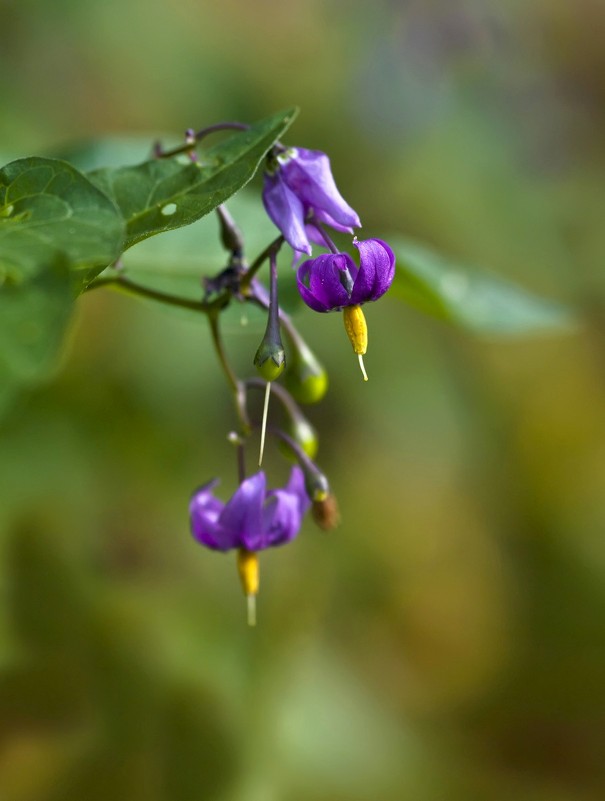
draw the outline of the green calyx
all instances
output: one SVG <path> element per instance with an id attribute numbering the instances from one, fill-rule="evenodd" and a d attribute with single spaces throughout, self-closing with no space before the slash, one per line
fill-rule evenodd
<path id="1" fill-rule="evenodd" d="M 279 149 L 273 148 L 268 154 L 266 160 L 266 165 L 265 170 L 268 175 L 272 176 L 278 171 L 280 167 L 288 163 L 296 154 L 295 148 Z"/>
<path id="2" fill-rule="evenodd" d="M 254 358 L 254 364 L 262 378 L 266 381 L 275 381 L 282 373 L 285 367 L 286 361 L 285 351 L 280 340 L 276 342 L 266 335 L 261 342 Z"/>
<path id="3" fill-rule="evenodd" d="M 310 462 L 309 464 L 300 464 L 304 474 L 305 488 L 308 496 L 312 502 L 322 502 L 330 495 L 330 486 L 327 478 L 314 463 Z"/>
<path id="4" fill-rule="evenodd" d="M 319 402 L 325 396 L 328 386 L 328 376 L 325 369 L 305 343 L 300 341 L 295 343 L 290 361 L 285 376 L 285 385 L 297 402 L 305 404 L 311 404 Z"/>

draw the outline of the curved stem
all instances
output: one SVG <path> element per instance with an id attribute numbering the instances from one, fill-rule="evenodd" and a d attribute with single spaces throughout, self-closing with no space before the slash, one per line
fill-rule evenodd
<path id="1" fill-rule="evenodd" d="M 279 319 L 283 328 L 295 347 L 306 346 L 303 339 L 294 325 L 289 315 L 279 307 Z M 264 309 L 269 309 L 269 301 L 266 295 L 266 289 L 262 294 L 255 292 L 253 294 L 245 296 L 246 301 L 254 303 Z M 256 287 L 260 286 L 257 282 Z"/>
<path id="2" fill-rule="evenodd" d="M 238 121 L 229 121 L 225 122 L 217 123 L 203 128 L 193 134 L 194 137 L 198 142 L 208 135 L 221 130 L 235 130 L 244 131 L 249 130 L 251 126 L 246 123 L 242 123 Z"/>
<path id="3" fill-rule="evenodd" d="M 238 122 L 224 122 L 208 126 L 198 131 L 191 134 L 191 140 L 180 146 L 164 151 L 159 143 L 154 147 L 154 154 L 156 158 L 167 158 L 190 152 L 195 149 L 198 142 L 208 135 L 221 130 L 237 130 L 242 131 L 249 130 L 250 125 Z"/>
<path id="4" fill-rule="evenodd" d="M 238 480 L 240 484 L 244 481 L 246 476 L 245 459 L 245 453 L 243 441 L 240 441 L 237 446 L 237 460 L 238 476 Z"/>
<path id="5" fill-rule="evenodd" d="M 318 469 L 313 461 L 304 451 L 300 445 L 296 442 L 285 432 L 280 429 L 273 427 L 268 427 L 268 431 L 274 436 L 282 440 L 295 454 L 300 464 L 311 471 L 317 472 Z"/>
<path id="6" fill-rule="evenodd" d="M 337 254 L 341 252 L 337 247 L 325 230 L 322 224 L 312 219 L 311 218 L 310 222 L 315 228 L 324 240 L 328 248 L 333 254 Z"/>
<path id="7" fill-rule="evenodd" d="M 269 369 L 269 377 L 267 381 L 263 411 L 261 433 L 259 459 L 259 466 L 261 466 L 264 451 L 266 427 L 271 389 L 272 382 L 271 377 L 276 378 L 283 370 L 284 366 L 285 354 L 282 343 L 279 316 L 277 263 L 277 247 L 270 251 L 270 291 L 268 317 L 266 330 L 260 347 L 255 358 L 255 363 L 262 373 L 267 358 L 273 359 L 273 368 Z M 261 354 L 261 360 L 257 362 L 258 355 Z"/>
<path id="8" fill-rule="evenodd" d="M 218 321 L 218 317 L 215 313 L 209 316 L 210 328 L 214 346 L 222 368 L 225 375 L 232 390 L 236 393 L 238 392 L 239 382 L 227 358 L 226 353 L 220 332 Z"/>
<path id="9" fill-rule="evenodd" d="M 266 335 L 270 336 L 273 342 L 282 347 L 280 335 L 280 327 L 278 293 L 277 253 L 274 249 L 270 254 L 270 287 L 267 330 Z"/>
<path id="10" fill-rule="evenodd" d="M 248 290 L 255 275 L 266 260 L 273 254 L 277 255 L 278 252 L 284 242 L 284 238 L 281 234 L 263 250 L 250 266 L 242 278 L 240 285 L 240 290 L 244 293 Z"/>
<path id="11" fill-rule="evenodd" d="M 224 373 L 233 393 L 237 412 L 243 432 L 247 435 L 250 431 L 250 424 L 247 413 L 245 386 L 237 377 L 228 360 L 226 352 L 220 331 L 217 312 L 209 313 L 208 318 L 212 337 L 215 350 Z"/>
<path id="12" fill-rule="evenodd" d="M 244 243 L 242 233 L 224 203 L 215 208 L 219 219 L 221 239 L 223 245 L 226 250 L 232 253 L 233 257 L 241 261 L 243 257 L 244 247 Z"/>
<path id="13" fill-rule="evenodd" d="M 197 301 L 179 297 L 145 287 L 131 281 L 123 276 L 97 279 L 85 288 L 84 292 L 104 287 L 112 287 L 125 292 L 129 294 L 136 295 L 160 302 L 164 304 L 201 312 L 207 314 L 209 313 L 211 307 L 202 301 Z"/>
<path id="14" fill-rule="evenodd" d="M 273 382 L 271 390 L 281 403 L 291 419 L 296 420 L 304 416 L 296 402 L 289 392 L 280 384 Z M 266 383 L 263 379 L 257 378 L 249 378 L 244 381 L 246 388 L 252 388 L 264 391 Z"/>

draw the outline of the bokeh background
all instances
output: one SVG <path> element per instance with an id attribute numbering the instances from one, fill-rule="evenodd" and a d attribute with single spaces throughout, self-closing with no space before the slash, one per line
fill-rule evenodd
<path id="1" fill-rule="evenodd" d="M 0 798 L 4 801 L 394 801 L 492 800 L 595 801 L 605 794 L 605 367 L 602 266 L 605 249 L 605 5 L 597 0 L 302 1 L 114 0 L 0 0 L 0 149 L 7 157 L 60 151 L 78 141 L 114 134 L 172 135 L 226 118 L 252 121 L 296 103 L 303 109 L 286 141 L 329 152 L 341 191 L 362 217 L 367 236 L 401 232 L 575 307 L 583 321 L 576 331 L 487 342 L 425 317 L 391 298 L 368 308 L 370 382 L 364 386 L 337 316 L 297 315 L 296 322 L 331 373 L 330 393 L 309 415 L 321 436 L 320 460 L 342 505 L 342 527 L 326 535 L 307 523 L 295 544 L 263 555 L 258 629 L 248 630 L 232 558 L 197 548 L 188 534 L 187 504 L 192 489 L 216 474 L 226 495 L 234 488 L 233 454 L 224 436 L 236 424 L 227 389 L 213 358 L 205 323 L 103 290 L 82 298 L 57 378 L 23 399 L 0 429 Z M 240 369 L 247 370 L 263 327 L 253 320 L 246 329 L 233 322 L 228 345 Z M 267 456 L 278 481 L 285 476 L 278 455 Z"/>

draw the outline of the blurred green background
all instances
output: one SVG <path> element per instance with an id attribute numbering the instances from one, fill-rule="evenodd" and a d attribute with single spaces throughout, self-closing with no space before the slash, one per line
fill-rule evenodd
<path id="1" fill-rule="evenodd" d="M 129 133 L 152 137 L 228 119 L 254 120 L 296 103 L 303 109 L 286 141 L 329 152 L 341 192 L 361 215 L 367 237 L 400 232 L 579 309 L 585 323 L 573 333 L 513 340 L 482 341 L 424 317 L 391 298 L 368 308 L 370 382 L 363 385 L 338 315 L 298 314 L 296 322 L 330 371 L 331 392 L 309 415 L 321 436 L 320 458 L 341 504 L 343 524 L 327 535 L 307 523 L 295 544 L 263 554 L 258 629 L 248 630 L 232 557 L 201 550 L 189 536 L 187 506 L 192 488 L 219 475 L 225 498 L 235 485 L 233 454 L 224 437 L 236 424 L 228 393 L 211 352 L 205 323 L 102 290 L 83 298 L 57 379 L 23 399 L 0 431 L 0 798 L 4 801 L 350 801 L 451 800 L 595 801 L 605 794 L 605 416 L 603 282 L 605 183 L 605 5 L 597 0 L 379 2 L 199 0 L 0 1 L 0 149 L 7 157 L 51 152 L 88 138 Z M 247 370 L 263 330 L 260 320 L 243 329 L 233 318 L 228 344 L 242 370 Z M 285 472 L 268 452 L 277 481 Z"/>

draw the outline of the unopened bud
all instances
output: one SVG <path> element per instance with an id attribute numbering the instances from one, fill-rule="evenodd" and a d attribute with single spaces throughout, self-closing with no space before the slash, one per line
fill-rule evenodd
<path id="1" fill-rule="evenodd" d="M 314 521 L 319 528 L 325 531 L 331 530 L 337 527 L 341 521 L 338 503 L 335 497 L 331 492 L 321 500 L 312 501 L 311 512 Z"/>
<path id="2" fill-rule="evenodd" d="M 284 370 L 286 362 L 285 352 L 281 338 L 277 292 L 277 268 L 276 253 L 272 252 L 270 256 L 270 297 L 266 330 L 254 359 L 254 363 L 261 376 L 268 382 L 276 380 Z"/>
<path id="3" fill-rule="evenodd" d="M 291 418 L 288 422 L 287 427 L 288 436 L 295 442 L 310 459 L 314 459 L 317 453 L 319 447 L 319 443 L 317 433 L 315 429 L 306 418 L 299 414 L 295 418 Z M 299 457 L 288 442 L 282 440 L 279 445 L 280 449 L 286 457 L 295 462 L 299 462 Z"/>
<path id="4" fill-rule="evenodd" d="M 286 360 L 285 351 L 280 339 L 277 341 L 271 341 L 271 332 L 268 330 L 259 347 L 254 358 L 254 363 L 260 375 L 267 381 L 274 381 L 279 377 L 285 368 Z"/>
<path id="5" fill-rule="evenodd" d="M 325 369 L 305 343 L 301 340 L 294 343 L 292 352 L 285 378 L 285 385 L 298 403 L 311 404 L 320 401 L 326 393 L 328 385 L 328 377 Z"/>
<path id="6" fill-rule="evenodd" d="M 314 459 L 317 453 L 319 446 L 318 437 L 316 431 L 306 418 L 301 416 L 295 420 L 291 420 L 288 427 L 290 435 L 301 447 L 306 454 L 310 459 Z"/>

